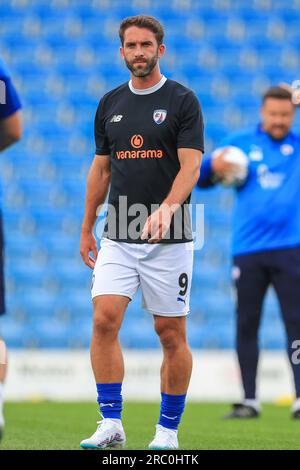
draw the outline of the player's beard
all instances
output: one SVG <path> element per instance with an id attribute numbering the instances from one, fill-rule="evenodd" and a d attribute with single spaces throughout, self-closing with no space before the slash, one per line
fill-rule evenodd
<path id="1" fill-rule="evenodd" d="M 270 129 L 269 133 L 274 140 L 282 140 L 287 135 L 289 131 L 289 127 L 283 125 L 281 126 L 274 126 Z M 281 132 L 278 132 L 279 131 Z"/>
<path id="2" fill-rule="evenodd" d="M 158 61 L 158 54 L 150 59 L 143 59 L 146 65 L 141 67 L 133 62 L 129 62 L 125 57 L 125 62 L 128 68 L 135 77 L 145 77 L 149 75 L 152 71 L 156 65 Z"/>

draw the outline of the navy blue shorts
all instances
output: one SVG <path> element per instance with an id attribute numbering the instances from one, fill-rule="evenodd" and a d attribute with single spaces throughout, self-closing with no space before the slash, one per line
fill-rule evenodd
<path id="1" fill-rule="evenodd" d="M 5 300 L 4 281 L 4 244 L 3 233 L 2 220 L 1 211 L 0 213 L 0 315 L 4 314 L 5 312 Z"/>

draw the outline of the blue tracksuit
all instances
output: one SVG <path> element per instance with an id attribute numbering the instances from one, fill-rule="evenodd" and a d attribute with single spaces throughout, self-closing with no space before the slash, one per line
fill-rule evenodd
<path id="1" fill-rule="evenodd" d="M 0 58 L 0 121 L 7 118 L 13 114 L 22 107 L 17 93 L 15 89 L 11 79 L 9 73 L 2 60 Z M 1 212 L 2 198 L 1 183 L 0 186 L 0 315 L 4 312 L 5 308 L 4 299 L 3 260 L 3 242 L 2 227 Z"/>
<path id="2" fill-rule="evenodd" d="M 232 135 L 222 143 L 221 148 L 230 145 L 237 146 L 246 153 L 249 159 L 249 174 L 244 184 L 236 190 L 236 199 L 233 218 L 233 228 L 232 247 L 234 266 L 234 280 L 237 291 L 237 350 L 244 390 L 245 398 L 252 399 L 256 397 L 256 375 L 259 351 L 258 342 L 258 332 L 263 300 L 269 285 L 273 285 L 280 303 L 287 334 L 288 354 L 294 374 L 296 396 L 300 398 L 300 365 L 294 364 L 292 360 L 295 342 L 300 339 L 300 137 L 291 132 L 282 140 L 274 141 L 259 125 L 254 129 L 247 130 Z M 207 156 L 203 162 L 198 187 L 206 188 L 215 184 L 211 166 L 212 156 Z"/>
<path id="3" fill-rule="evenodd" d="M 1 80 L 0 87 L 0 121 L 10 116 L 20 109 L 21 105 L 19 97 L 12 82 L 9 72 L 0 57 L 0 82 Z M 0 188 L 0 208 L 1 206 L 1 199 L 2 201 L 1 194 L 1 185 Z M 2 100 L 4 96 L 4 104 Z"/>
<path id="4" fill-rule="evenodd" d="M 234 255 L 296 246 L 300 244 L 300 137 L 290 132 L 283 140 L 275 141 L 257 125 L 257 128 L 240 132 L 231 136 L 223 142 L 221 146 L 232 145 L 237 146 L 247 154 L 249 159 L 249 174 L 244 185 L 236 190 L 236 201 L 233 218 L 233 227 L 232 250 Z M 204 158 L 198 184 L 200 188 L 212 185 L 211 156 Z"/>

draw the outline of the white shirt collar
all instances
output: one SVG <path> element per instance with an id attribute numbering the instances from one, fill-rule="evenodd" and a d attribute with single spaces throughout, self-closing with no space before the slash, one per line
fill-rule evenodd
<path id="1" fill-rule="evenodd" d="M 140 89 L 134 88 L 132 84 L 132 80 L 130 80 L 128 84 L 130 89 L 132 93 L 139 95 L 147 95 L 153 93 L 157 91 L 164 85 L 167 80 L 167 78 L 163 75 L 161 79 L 158 83 L 151 87 L 144 89 Z"/>

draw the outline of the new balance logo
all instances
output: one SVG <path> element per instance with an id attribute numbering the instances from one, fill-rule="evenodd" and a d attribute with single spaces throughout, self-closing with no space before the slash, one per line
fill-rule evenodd
<path id="1" fill-rule="evenodd" d="M 110 122 L 120 122 L 123 117 L 123 115 L 115 115 L 111 118 Z"/>
<path id="2" fill-rule="evenodd" d="M 162 416 L 166 418 L 171 420 L 175 420 L 178 416 L 172 417 L 170 417 L 166 415 L 162 414 Z"/>

